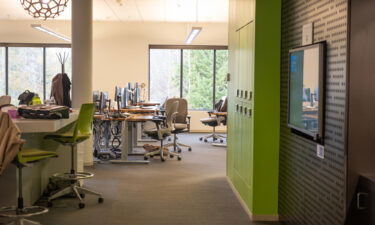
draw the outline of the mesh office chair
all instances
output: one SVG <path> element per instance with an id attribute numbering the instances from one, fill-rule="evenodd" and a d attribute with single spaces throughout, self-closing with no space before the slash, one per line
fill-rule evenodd
<path id="1" fill-rule="evenodd" d="M 173 146 L 175 153 L 176 151 L 181 152 L 181 147 L 187 147 L 190 152 L 192 149 L 192 147 L 188 145 L 181 143 L 177 141 L 178 139 L 177 134 L 182 133 L 189 132 L 190 130 L 190 121 L 191 117 L 188 114 L 188 103 L 186 99 L 180 98 L 172 98 L 167 101 L 166 100 L 166 104 L 170 104 L 176 101 L 179 102 L 178 111 L 175 120 L 173 124 L 173 128 L 172 133 L 174 137 L 173 143 L 171 143 L 164 146 L 167 147 Z"/>
<path id="2" fill-rule="evenodd" d="M 67 195 L 72 194 L 79 199 L 79 208 L 84 208 L 85 206 L 83 199 L 85 194 L 90 194 L 98 196 L 98 202 L 102 203 L 104 199 L 103 199 L 101 194 L 87 189 L 80 186 L 79 184 L 79 180 L 91 178 L 95 175 L 87 172 L 76 172 L 74 166 L 74 157 L 77 144 L 78 144 L 86 140 L 91 136 L 92 128 L 93 117 L 95 109 L 95 104 L 83 104 L 81 107 L 78 118 L 72 130 L 62 133 L 57 133 L 51 134 L 46 136 L 45 139 L 50 139 L 58 142 L 63 145 L 70 146 L 71 150 L 71 168 L 70 173 L 58 174 L 53 175 L 63 180 L 71 181 L 71 185 L 59 191 L 48 198 L 48 206 L 52 208 L 52 200 Z"/>
<path id="3" fill-rule="evenodd" d="M 179 103 L 180 102 L 176 101 L 170 104 L 166 104 L 165 115 L 166 116 L 159 116 L 155 117 L 152 121 L 156 124 L 156 129 L 147 130 L 143 131 L 152 138 L 160 141 L 160 148 L 154 151 L 145 154 L 144 156 L 145 160 L 156 155 L 160 155 L 161 159 L 161 161 L 165 162 L 163 147 L 164 149 L 163 143 L 164 139 L 169 136 L 170 136 L 173 129 L 173 125 L 177 112 Z M 169 155 L 172 159 L 175 155 L 179 161 L 180 159 L 181 161 L 181 155 L 177 153 L 173 152 L 169 152 Z"/>
<path id="4" fill-rule="evenodd" d="M 205 143 L 206 142 L 207 142 L 210 137 L 213 141 L 220 140 L 221 143 L 223 143 L 226 137 L 222 135 L 216 133 L 216 127 L 220 125 L 221 124 L 226 125 L 226 116 L 217 116 L 212 114 L 212 113 L 217 112 L 227 112 L 227 96 L 223 96 L 219 102 L 215 104 L 215 109 L 214 111 L 210 111 L 208 112 L 209 116 L 209 118 L 204 118 L 200 120 L 204 125 L 207 125 L 213 127 L 213 131 L 214 132 L 209 135 L 204 137 L 200 137 L 201 142 L 203 139 Z"/>

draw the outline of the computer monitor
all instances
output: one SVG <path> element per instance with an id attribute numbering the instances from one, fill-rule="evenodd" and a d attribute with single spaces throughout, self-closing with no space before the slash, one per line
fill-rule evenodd
<path id="1" fill-rule="evenodd" d="M 100 94 L 100 92 L 98 91 L 93 91 L 93 103 L 95 104 L 96 110 L 99 110 Z"/>
<path id="2" fill-rule="evenodd" d="M 107 103 L 109 99 L 108 96 L 108 92 L 100 92 L 99 108 L 99 110 L 102 114 L 104 110 L 106 107 L 107 109 Z"/>
<path id="3" fill-rule="evenodd" d="M 123 88 L 121 90 L 121 108 L 126 108 L 128 106 L 129 92 L 127 87 Z"/>
<path id="4" fill-rule="evenodd" d="M 326 42 L 321 42 L 316 44 L 296 48 L 289 51 L 289 83 L 288 126 L 298 133 L 311 137 L 318 142 L 322 142 L 324 137 L 324 94 L 325 72 L 325 66 Z"/>

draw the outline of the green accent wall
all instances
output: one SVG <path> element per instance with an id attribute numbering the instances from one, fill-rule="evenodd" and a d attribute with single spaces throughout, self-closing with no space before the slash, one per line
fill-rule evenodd
<path id="1" fill-rule="evenodd" d="M 238 29 L 233 25 L 236 15 L 236 5 L 238 1 L 232 0 L 230 4 L 229 41 L 229 68 L 232 79 L 229 84 L 228 150 L 227 161 L 227 175 L 243 199 L 254 216 L 259 215 L 278 215 L 278 173 L 279 151 L 280 103 L 280 66 L 281 4 L 281 0 L 253 1 L 252 7 L 255 7 L 255 14 L 250 23 Z M 249 91 L 252 98 L 237 96 L 237 90 Z"/>

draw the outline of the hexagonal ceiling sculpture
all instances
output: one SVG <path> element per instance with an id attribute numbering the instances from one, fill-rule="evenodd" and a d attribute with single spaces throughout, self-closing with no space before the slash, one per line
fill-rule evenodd
<path id="1" fill-rule="evenodd" d="M 50 18 L 54 18 L 58 16 L 63 12 L 66 7 L 69 0 L 20 0 L 21 3 L 23 7 L 29 14 L 35 18 L 40 18 L 46 20 Z"/>

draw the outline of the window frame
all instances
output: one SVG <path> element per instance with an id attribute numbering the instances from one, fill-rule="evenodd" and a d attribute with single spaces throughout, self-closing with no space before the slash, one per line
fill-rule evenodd
<path id="1" fill-rule="evenodd" d="M 150 100 L 151 94 L 151 82 L 150 84 L 151 76 L 151 57 L 150 59 L 151 54 L 150 53 L 152 49 L 178 49 L 181 51 L 180 54 L 180 98 L 183 98 L 183 80 L 184 74 L 183 69 L 184 63 L 183 65 L 184 60 L 183 56 L 184 50 L 213 50 L 213 78 L 212 76 L 213 81 L 212 86 L 213 84 L 213 97 L 212 108 L 213 110 L 216 102 L 216 86 L 217 64 L 217 50 L 228 50 L 228 46 L 222 45 L 149 45 L 148 56 L 148 91 L 149 95 L 148 96 L 148 100 Z M 195 111 L 201 111 L 201 109 L 190 109 L 188 110 Z"/>
<path id="2" fill-rule="evenodd" d="M 42 48 L 43 50 L 43 100 L 46 100 L 46 49 L 49 48 L 71 48 L 71 44 L 48 43 L 0 43 L 0 48 L 4 47 L 5 49 L 5 95 L 9 95 L 9 48 L 16 47 L 21 47 L 28 48 L 26 47 Z"/>

